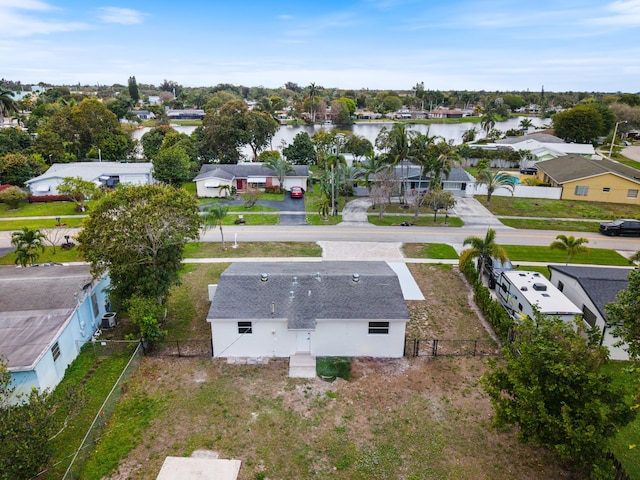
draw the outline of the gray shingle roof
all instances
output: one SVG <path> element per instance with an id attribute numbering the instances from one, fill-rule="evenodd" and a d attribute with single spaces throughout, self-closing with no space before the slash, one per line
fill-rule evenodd
<path id="1" fill-rule="evenodd" d="M 577 280 L 580 285 L 599 311 L 600 315 L 605 318 L 604 306 L 608 303 L 615 301 L 615 297 L 618 292 L 627 288 L 628 282 L 627 277 L 632 269 L 620 268 L 576 266 L 567 266 L 551 265 L 549 268 L 565 274 Z"/>
<path id="2" fill-rule="evenodd" d="M 514 144 L 533 139 L 538 141 L 542 143 L 567 143 L 564 140 L 556 136 L 544 133 L 534 133 L 521 136 L 509 137 L 502 139 L 496 141 L 496 143 L 503 144 Z"/>
<path id="3" fill-rule="evenodd" d="M 247 178 L 250 176 L 274 176 L 274 172 L 266 167 L 261 163 L 241 163 L 237 164 L 203 164 L 198 176 L 193 180 L 198 180 L 206 178 L 222 178 L 226 179 L 239 178 Z M 305 165 L 293 165 L 294 172 L 286 176 L 309 176 L 309 168 Z"/>
<path id="4" fill-rule="evenodd" d="M 32 367 L 43 352 L 50 345 L 77 305 L 75 294 L 82 294 L 84 286 L 90 283 L 92 278 L 88 266 L 41 266 L 25 268 L 0 267 L 0 354 L 6 358 L 10 369 L 22 369 Z"/>
<path id="5" fill-rule="evenodd" d="M 223 319 L 255 320 L 271 318 L 287 318 L 289 329 L 314 329 L 316 319 L 371 319 L 408 320 L 408 312 L 397 276 L 385 262 L 337 262 L 303 263 L 287 263 L 234 263 L 222 274 L 208 316 L 208 320 Z M 261 274 L 268 275 L 268 281 L 262 281 Z M 360 275 L 357 283 L 353 279 L 354 274 Z"/>
<path id="6" fill-rule="evenodd" d="M 640 182 L 640 171 L 622 164 L 608 160 L 589 160 L 576 154 L 567 155 L 548 160 L 537 162 L 536 167 L 544 172 L 557 183 L 560 184 L 585 178 L 611 173 L 618 175 L 632 181 Z"/>

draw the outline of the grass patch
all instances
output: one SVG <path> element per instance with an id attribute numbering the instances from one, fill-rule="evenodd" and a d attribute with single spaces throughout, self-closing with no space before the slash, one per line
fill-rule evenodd
<path id="1" fill-rule="evenodd" d="M 307 213 L 306 218 L 308 224 L 313 225 L 335 225 L 343 221 L 341 215 L 332 216 L 328 216 L 326 220 L 320 215 L 316 213 L 316 214 Z"/>
<path id="2" fill-rule="evenodd" d="M 516 265 L 515 268 L 516 270 L 527 271 L 532 271 L 537 272 L 544 276 L 545 278 L 550 279 L 550 272 L 547 266 L 522 266 Z"/>
<path id="3" fill-rule="evenodd" d="M 63 379 L 51 395 L 56 405 L 54 413 L 55 421 L 61 428 L 58 435 L 49 442 L 53 455 L 53 463 L 59 464 L 52 468 L 48 478 L 62 478 L 65 471 L 75 451 L 80 445 L 86 433 L 99 409 L 129 360 L 130 352 L 120 355 L 114 355 L 99 358 L 95 353 L 91 344 L 86 344 L 82 349 L 79 355 L 67 369 Z"/>
<path id="4" fill-rule="evenodd" d="M 527 198 L 492 196 L 490 207 L 486 207 L 495 215 L 504 216 L 539 217 L 548 218 L 573 218 L 596 219 L 601 220 L 619 218 L 638 218 L 638 205 L 568 200 L 533 199 Z M 479 201 L 485 205 L 484 196 L 479 196 Z"/>
<path id="5" fill-rule="evenodd" d="M 621 462 L 631 479 L 640 479 L 640 448 L 638 434 L 640 430 L 640 415 L 636 415 L 635 420 L 620 430 L 611 442 L 610 448 L 615 457 Z M 627 386 L 629 395 L 633 397 L 640 385 L 640 370 L 638 370 L 637 365 L 632 362 L 625 362 L 611 361 L 602 366 L 604 370 L 613 376 L 614 382 L 617 385 Z M 628 368 L 633 366 L 637 368 L 634 369 Z"/>
<path id="6" fill-rule="evenodd" d="M 339 377 L 347 380 L 351 380 L 351 360 L 346 357 L 318 357 L 316 360 L 316 367 L 317 375 L 323 379 L 329 381 L 333 381 Z"/>
<path id="7" fill-rule="evenodd" d="M 503 218 L 499 219 L 504 225 L 515 228 L 520 229 L 547 230 L 569 231 L 578 232 L 599 232 L 599 222 L 576 221 L 566 220 L 547 220 Z"/>
<path id="8" fill-rule="evenodd" d="M 57 220 L 52 218 L 35 218 L 33 219 L 5 220 L 0 220 L 0 231 L 16 231 L 26 227 L 32 229 L 36 229 L 57 228 Z M 75 228 L 80 226 L 84 217 L 77 217 L 73 218 L 67 217 L 61 219 L 61 223 L 64 227 Z"/>
<path id="9" fill-rule="evenodd" d="M 402 245 L 403 255 L 408 258 L 419 258 L 442 259 L 457 259 L 458 255 L 454 248 L 450 244 L 434 243 L 406 243 Z"/>
<path id="10" fill-rule="evenodd" d="M 400 215 L 384 216 L 381 218 L 377 215 L 369 215 L 367 220 L 371 223 L 378 226 L 399 226 L 401 223 L 406 222 L 416 226 L 435 227 L 460 227 L 464 225 L 463 221 L 457 217 L 448 217 L 445 224 L 445 215 L 439 215 L 435 223 L 432 216 L 421 216 L 416 220 L 413 215 L 408 215 L 404 216 Z"/>
<path id="11" fill-rule="evenodd" d="M 5 218 L 36 216 L 86 216 L 94 202 L 89 201 L 85 202 L 88 212 L 78 212 L 74 210 L 76 206 L 75 202 L 57 202 L 35 203 L 21 202 L 19 209 L 9 209 L 7 204 L 0 203 L 0 217 Z"/>
<path id="12" fill-rule="evenodd" d="M 74 248 L 70 250 L 63 250 L 58 246 L 55 250 L 55 254 L 53 247 L 45 247 L 45 251 L 39 255 L 36 263 L 57 263 L 80 262 L 84 261 L 84 258 L 80 256 L 78 249 Z M 14 251 L 0 257 L 0 265 L 16 265 L 15 259 L 16 255 Z"/>
<path id="13" fill-rule="evenodd" d="M 225 242 L 228 248 L 224 251 L 222 251 L 220 242 L 191 242 L 186 245 L 184 256 L 186 258 L 228 258 L 251 257 L 322 257 L 322 248 L 315 243 L 309 242 L 248 242 L 238 243 L 238 248 L 230 248 L 233 242 Z"/>
<path id="14" fill-rule="evenodd" d="M 512 262 L 523 261 L 540 262 L 557 263 L 566 264 L 567 257 L 565 252 L 558 250 L 553 250 L 548 247 L 542 246 L 530 246 L 502 245 L 505 251 Z M 613 250 L 596 248 L 590 248 L 588 253 L 582 253 L 575 256 L 571 259 L 569 263 L 574 264 L 587 264 L 602 265 L 625 266 L 631 265 L 628 259 Z"/>

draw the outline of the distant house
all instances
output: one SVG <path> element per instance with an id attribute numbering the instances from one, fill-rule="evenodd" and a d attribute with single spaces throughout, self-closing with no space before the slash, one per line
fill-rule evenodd
<path id="1" fill-rule="evenodd" d="M 465 116 L 465 112 L 461 110 L 437 109 L 438 110 L 433 110 L 429 112 L 428 117 L 433 119 L 438 118 L 438 119 L 457 118 L 462 118 Z"/>
<path id="2" fill-rule="evenodd" d="M 517 151 L 529 151 L 533 156 L 535 162 L 551 159 L 571 154 L 579 155 L 587 159 L 601 159 L 596 153 L 593 145 L 589 144 L 566 143 L 560 138 L 544 133 L 534 133 L 521 136 L 509 137 L 499 140 L 493 144 L 487 144 L 485 148 L 508 148 Z M 527 162 L 520 167 L 532 166 L 534 164 Z"/>
<path id="3" fill-rule="evenodd" d="M 477 180 L 462 168 L 458 167 L 453 167 L 448 176 L 442 173 L 440 177 L 440 184 L 443 190 L 451 192 L 455 197 L 466 196 L 468 191 L 471 196 Z M 395 173 L 402 189 L 405 177 L 407 180 L 408 193 L 421 192 L 427 191 L 431 177 L 422 175 L 422 167 L 407 161 L 405 161 L 395 167 Z"/>
<path id="4" fill-rule="evenodd" d="M 604 309 L 605 305 L 615 301 L 617 293 L 627 288 L 630 269 L 625 268 L 550 265 L 549 269 L 551 273 L 550 281 L 568 298 L 577 306 L 582 309 L 585 326 L 598 328 L 603 333 L 603 344 L 610 350 L 610 358 L 617 360 L 628 360 L 629 356 L 624 346 L 615 348 L 614 344 L 619 340 L 612 335 L 612 327 L 607 320 Z"/>
<path id="5" fill-rule="evenodd" d="M 561 199 L 570 200 L 580 200 L 632 204 L 640 205 L 640 171 L 622 164 L 608 160 L 588 160 L 578 155 L 572 154 L 536 163 L 538 171 L 537 175 L 538 179 L 555 187 L 562 187 Z"/>
<path id="6" fill-rule="evenodd" d="M 154 113 L 146 110 L 133 110 L 132 113 L 136 116 L 142 120 L 148 120 L 155 119 L 156 117 Z"/>
<path id="7" fill-rule="evenodd" d="M 249 185 L 258 188 L 279 187 L 278 177 L 262 163 L 239 163 L 237 164 L 208 164 L 202 165 L 200 172 L 194 179 L 199 197 L 216 197 L 229 195 L 229 191 L 224 186 L 234 187 L 239 191 L 245 191 Z M 285 176 L 283 188 L 288 191 L 292 186 L 299 186 L 306 191 L 309 172 L 308 166 L 291 166 L 295 170 Z"/>
<path id="8" fill-rule="evenodd" d="M 118 183 L 137 184 L 153 184 L 152 169 L 152 163 L 91 162 L 75 162 L 63 164 L 53 164 L 44 174 L 24 182 L 29 188 L 32 196 L 38 196 L 59 195 L 57 188 L 65 177 L 77 177 L 108 187 L 115 187 Z"/>
<path id="9" fill-rule="evenodd" d="M 22 268 L 0 267 L 0 354 L 7 362 L 13 385 L 18 393 L 28 394 L 33 386 L 41 391 L 54 388 L 63 378 L 66 368 L 77 356 L 83 344 L 90 340 L 100 324 L 102 316 L 106 313 L 107 298 L 104 290 L 108 284 L 108 279 L 94 280 L 90 274 L 88 266 L 69 266 L 56 265 Z"/>
<path id="10" fill-rule="evenodd" d="M 391 358 L 403 356 L 405 327 L 409 317 L 399 280 L 395 272 L 385 262 L 335 262 L 305 263 L 294 262 L 290 263 L 234 263 L 221 275 L 213 297 L 207 320 L 211 325 L 215 357 L 287 357 L 302 353 L 318 356 L 361 356 Z"/>
<path id="11" fill-rule="evenodd" d="M 167 115 L 170 120 L 203 120 L 206 112 L 202 109 L 167 109 L 166 111 Z"/>

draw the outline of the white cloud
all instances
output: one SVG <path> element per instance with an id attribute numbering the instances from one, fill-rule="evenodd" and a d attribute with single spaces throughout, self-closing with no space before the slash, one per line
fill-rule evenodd
<path id="1" fill-rule="evenodd" d="M 286 21 L 293 20 L 296 18 L 292 15 L 286 14 L 282 14 L 277 16 L 277 18 L 280 20 L 284 20 Z"/>
<path id="2" fill-rule="evenodd" d="M 629 26 L 640 26 L 640 0 L 617 0 L 604 7 L 605 11 L 610 13 L 604 13 L 600 16 L 589 19 L 586 23 L 594 25 L 613 26 L 618 26 L 622 27 Z"/>
<path id="3" fill-rule="evenodd" d="M 44 2 L 37 0 L 25 0 L 21 1 L 11 0 L 0 0 L 0 11 L 7 9 L 15 9 L 43 11 L 49 10 L 53 10 L 54 7 Z"/>
<path id="4" fill-rule="evenodd" d="M 107 23 L 115 23 L 125 25 L 132 25 L 142 23 L 144 19 L 145 14 L 141 12 L 132 9 L 116 7 L 102 7 L 100 18 Z"/>

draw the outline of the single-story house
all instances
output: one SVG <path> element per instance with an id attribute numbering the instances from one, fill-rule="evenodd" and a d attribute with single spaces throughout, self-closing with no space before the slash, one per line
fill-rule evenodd
<path id="1" fill-rule="evenodd" d="M 409 316 L 398 276 L 386 262 L 347 262 L 326 261 L 319 263 L 312 262 L 270 263 L 233 263 L 220 277 L 219 284 L 215 287 L 207 320 L 211 325 L 215 357 L 289 357 L 301 352 L 317 356 L 335 356 L 397 358 L 403 355 L 406 324 Z"/>
<path id="2" fill-rule="evenodd" d="M 602 158 L 595 151 L 594 147 L 590 144 L 568 143 L 564 142 L 561 138 L 545 133 L 533 133 L 517 137 L 510 137 L 500 140 L 493 144 L 487 144 L 486 148 L 496 147 L 497 148 L 509 148 L 516 151 L 527 151 L 531 153 L 534 158 L 532 161 L 526 161 L 519 167 L 524 167 L 533 166 L 535 162 L 551 159 L 571 154 L 579 155 L 587 159 L 595 160 Z"/>
<path id="3" fill-rule="evenodd" d="M 428 118 L 434 119 L 437 118 L 462 118 L 465 116 L 465 112 L 461 110 L 437 109 L 438 110 L 433 110 L 428 113 Z"/>
<path id="4" fill-rule="evenodd" d="M 537 178 L 553 187 L 562 187 L 561 199 L 570 200 L 580 200 L 632 204 L 640 205 L 640 171 L 620 163 L 607 160 L 589 160 L 579 155 L 572 154 L 536 163 Z"/>
<path id="5" fill-rule="evenodd" d="M 16 389 L 13 395 L 28 394 L 33 387 L 41 391 L 55 388 L 64 376 L 66 368 L 77 356 L 83 344 L 90 340 L 107 312 L 108 302 L 105 289 L 108 285 L 108 278 L 93 279 L 87 266 L 50 265 L 22 268 L 0 267 L 0 353 L 7 365 L 12 378 L 12 384 Z"/>
<path id="6" fill-rule="evenodd" d="M 448 176 L 443 173 L 439 176 L 441 177 L 440 184 L 443 190 L 449 191 L 455 196 L 473 195 L 476 179 L 465 170 L 459 167 L 452 167 Z M 400 183 L 400 188 L 403 187 L 405 177 L 407 180 L 407 185 L 409 193 L 426 191 L 429 185 L 430 177 L 422 175 L 422 166 L 405 161 L 395 167 L 395 173 Z"/>
<path id="7" fill-rule="evenodd" d="M 167 109 L 166 111 L 167 115 L 170 120 L 203 120 L 205 116 L 205 111 L 202 109 Z"/>
<path id="8" fill-rule="evenodd" d="M 624 346 L 618 347 L 613 346 L 619 340 L 612 335 L 612 327 L 607 320 L 604 308 L 606 304 L 616 301 L 616 294 L 628 287 L 628 276 L 631 269 L 625 268 L 549 265 L 550 274 L 550 280 L 559 290 L 577 306 L 582 309 L 585 326 L 596 327 L 603 333 L 603 345 L 609 349 L 611 358 L 617 360 L 628 360 L 629 356 Z"/>
<path id="9" fill-rule="evenodd" d="M 262 163 L 253 163 L 245 162 L 236 164 L 203 164 L 199 173 L 194 179 L 199 197 L 213 197 L 228 196 L 230 192 L 224 186 L 234 187 L 239 191 L 245 191 L 249 185 L 257 188 L 276 187 L 280 185 L 277 175 Z M 309 174 L 309 168 L 305 165 L 292 166 L 293 171 L 285 176 L 283 186 L 286 191 L 295 185 L 307 190 L 307 181 Z"/>
<path id="10" fill-rule="evenodd" d="M 57 188 L 65 177 L 79 177 L 84 180 L 108 187 L 114 187 L 120 183 L 146 185 L 154 182 L 151 163 L 89 162 L 73 162 L 71 163 L 55 163 L 44 173 L 25 182 L 29 188 L 32 196 L 40 196 L 59 195 Z"/>

